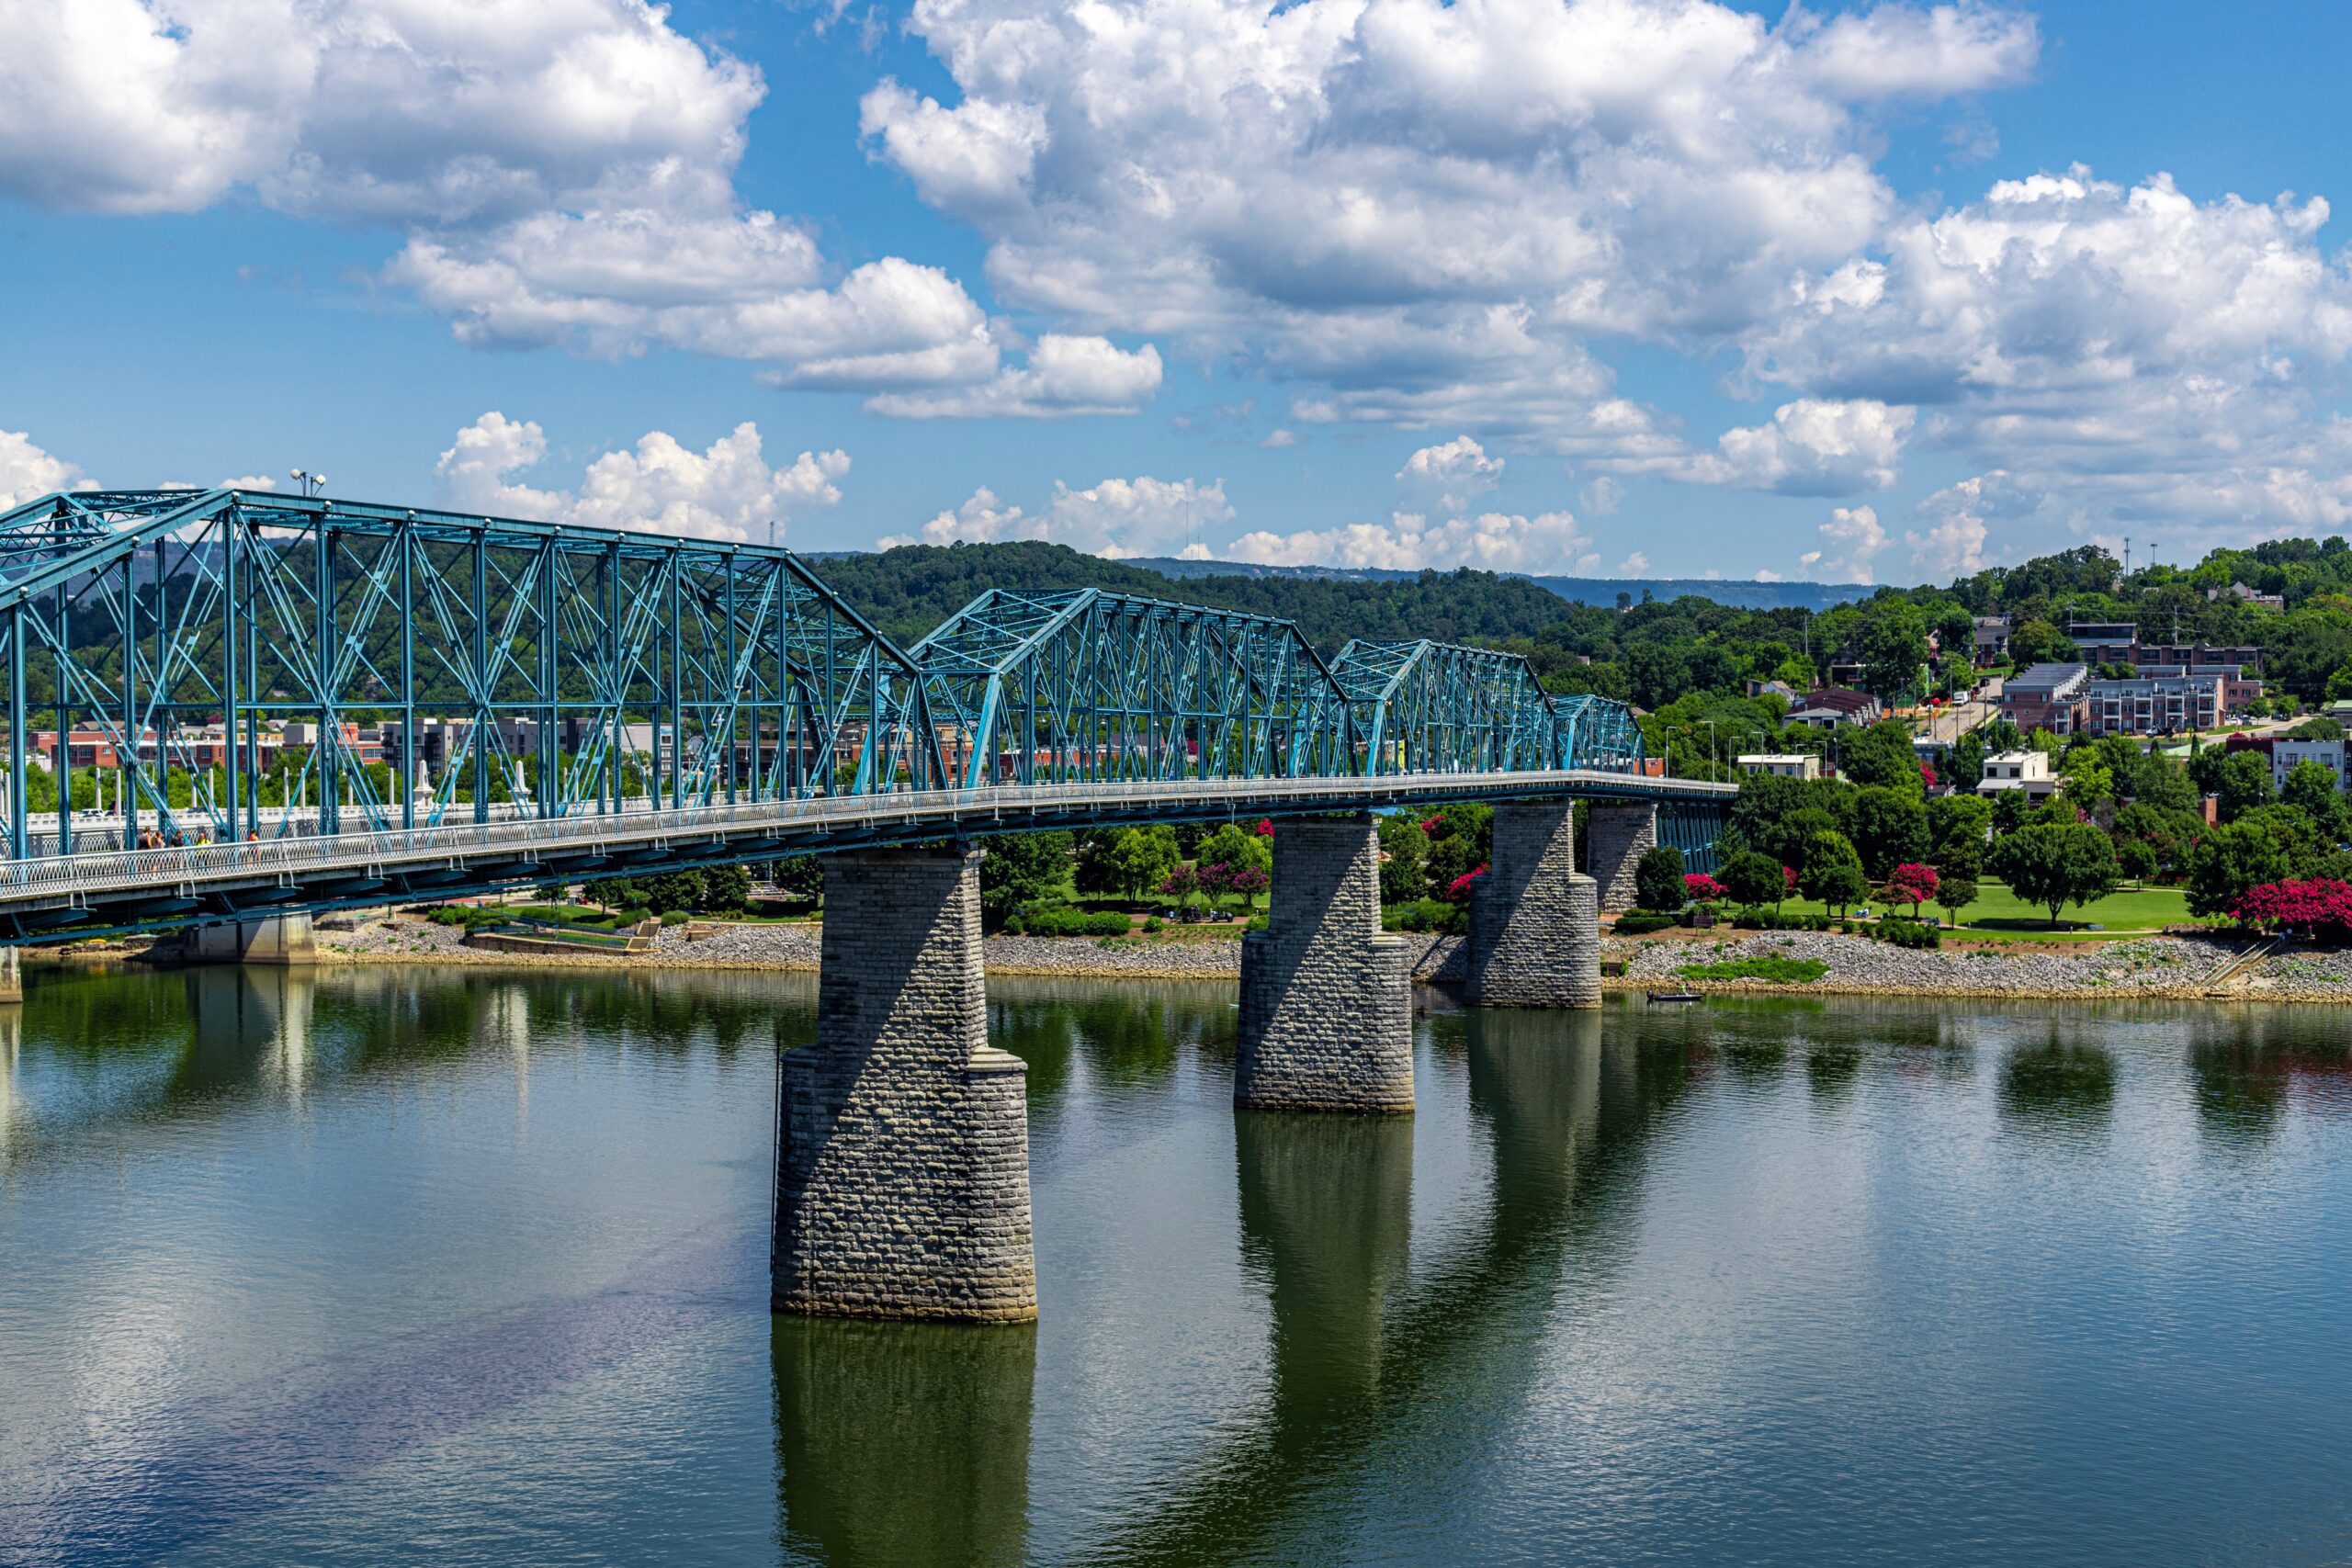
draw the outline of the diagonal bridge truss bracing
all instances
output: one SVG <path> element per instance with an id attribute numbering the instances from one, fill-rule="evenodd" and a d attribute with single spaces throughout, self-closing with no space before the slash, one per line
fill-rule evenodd
<path id="1" fill-rule="evenodd" d="M 984 594 L 910 649 L 893 644 L 781 547 L 232 490 L 56 493 L 0 513 L 0 641 L 7 649 L 7 774 L 0 829 L 8 859 L 167 842 L 227 841 L 1001 786 L 1343 778 L 1577 769 L 1639 773 L 1641 736 L 1623 704 L 1545 694 L 1519 657 L 1430 642 L 1352 642 L 1329 663 L 1285 620 L 1098 591 Z M 74 813 L 100 766 L 114 795 L 96 818 Z"/>
<path id="2" fill-rule="evenodd" d="M 941 739 L 914 663 L 781 548 L 328 500 L 216 491 L 51 496 L 0 514 L 0 633 L 9 659 L 6 852 L 15 858 L 74 848 L 74 773 L 107 757 L 123 764 L 107 829 L 129 848 L 144 829 L 216 840 L 752 801 L 817 793 L 932 787 L 945 782 Z M 36 818 L 28 772 L 37 728 L 80 739 L 54 746 L 55 807 Z"/>

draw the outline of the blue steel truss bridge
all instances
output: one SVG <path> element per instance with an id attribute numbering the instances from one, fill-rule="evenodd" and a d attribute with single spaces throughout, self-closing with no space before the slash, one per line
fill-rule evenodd
<path id="1" fill-rule="evenodd" d="M 0 513 L 0 631 L 7 656 L 6 802 L 0 827 L 0 942 L 31 940 L 475 893 L 540 882 L 1016 830 L 1563 795 L 1656 805 L 1658 837 L 1708 865 L 1731 786 L 1655 776 L 1630 709 L 1602 699 L 1546 694 L 1520 657 L 1431 641 L 1354 641 L 1326 660 L 1289 621 L 1101 591 L 983 594 L 913 646 L 901 649 L 782 547 L 334 500 L 216 490 L 55 493 Z M 105 811 L 74 810 L 76 771 L 115 758 Z"/>

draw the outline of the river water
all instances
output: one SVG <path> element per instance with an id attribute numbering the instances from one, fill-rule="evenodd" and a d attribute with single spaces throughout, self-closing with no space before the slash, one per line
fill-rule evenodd
<path id="1" fill-rule="evenodd" d="M 772 1322 L 764 1281 L 775 1047 L 812 1032 L 812 983 L 756 974 L 545 975 L 392 968 L 32 976 L 20 1021 L 0 1021 L 0 1562 L 2320 1562 L 2352 1554 L 2352 1062 L 2341 1010 L 1717 1000 L 1680 1012 L 1618 1001 L 1596 1015 L 1433 1013 L 1419 1023 L 1417 1115 L 1389 1122 L 1237 1114 L 1230 1107 L 1231 986 L 994 982 L 991 1038 L 1027 1060 L 1041 1324 L 1032 1331 Z"/>

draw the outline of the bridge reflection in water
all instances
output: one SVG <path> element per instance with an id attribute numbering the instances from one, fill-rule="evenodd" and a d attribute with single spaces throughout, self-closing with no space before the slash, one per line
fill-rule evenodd
<path id="1" fill-rule="evenodd" d="M 1036 1330 L 771 1320 L 758 1296 L 769 1056 L 810 1021 L 806 980 L 716 972 L 583 976 L 387 969 L 37 976 L 13 1038 L 0 1012 L 0 1236 L 12 1258 L 74 1240 L 10 1280 L 38 1309 L 1 1322 L 0 1407 L 37 1441 L 0 1456 L 0 1559 L 32 1535 L 93 1550 L 164 1520 L 183 1545 L 218 1541 L 220 1555 L 393 1560 L 443 1486 L 466 1486 L 464 1510 L 521 1530 L 600 1527 L 650 1544 L 718 1517 L 741 1540 L 836 1563 L 1345 1559 L 1353 1529 L 1442 1530 L 1491 1472 L 1549 1475 L 1626 1540 L 1624 1510 L 1510 1447 L 1585 1393 L 1560 1360 L 1622 1337 L 1634 1259 L 1680 1223 L 1655 1200 L 1690 1181 L 1696 1129 L 1815 1128 L 1772 1152 L 1826 1150 L 1868 1121 L 1911 1114 L 1952 1140 L 1939 1171 L 1990 1153 L 2020 1183 L 2106 1147 L 2176 1152 L 2161 1119 L 2206 1145 L 2210 1213 L 2236 1214 L 2244 1171 L 2284 1171 L 2305 1134 L 2352 1109 L 2346 1050 L 2320 1010 L 1973 1008 L 1969 1014 L 1852 1002 L 1433 1016 L 1417 1025 L 1422 1111 L 1410 1121 L 1232 1112 L 1229 988 L 1004 983 L 990 997 L 990 1039 L 1028 1060 L 1046 1263 L 1069 1307 Z M 140 1359 L 161 1345 L 187 1348 L 152 1362 L 169 1397 L 115 1416 L 107 1448 L 53 1478 L 24 1457 L 83 1440 L 67 1368 Z M 156 1315 L 76 1325 L 118 1269 L 155 1292 Z M 206 1368 L 221 1350 L 311 1381 L 263 1397 Z M 233 1314 L 197 1314 L 211 1280 L 289 1262 Z M 1770 1493 L 1783 1450 L 1766 1441 L 1723 1490 L 1749 1503 Z M 1080 1257 L 1073 1192 L 1132 1249 Z M 345 1349 L 322 1360 L 300 1335 L 341 1312 L 366 1318 Z M 383 1307 L 425 1274 L 447 1312 L 402 1318 Z M 445 1441 L 491 1459 L 479 1477 L 420 1462 Z M 1197 1356 L 1226 1348 L 1227 1382 L 1154 1360 Z M 313 1175 L 368 1197 L 321 1217 Z M 1171 1316 L 1206 1311 L 1203 1333 L 1163 1337 Z M 1660 1474 L 1718 1476 L 1713 1455 Z M 1445 1535 L 1389 1539 L 1399 1556 Z M 1673 1296 L 1658 1332 L 1686 1332 Z"/>
<path id="2" fill-rule="evenodd" d="M 1532 1392 L 1562 1268 L 1579 1251 L 1607 1258 L 1629 1219 L 1644 1147 L 1689 1083 L 1683 1049 L 1606 1042 L 1600 1014 L 1506 1012 L 1439 1017 L 1428 1023 L 1423 1061 L 1466 1073 L 1470 1112 L 1488 1156 L 1483 1198 L 1470 1224 L 1452 1228 L 1417 1267 L 1413 1250 L 1414 1120 L 1239 1111 L 1233 1120 L 1239 1247 L 1246 1273 L 1262 1292 L 1270 1327 L 1262 1403 L 1212 1431 L 1170 1482 L 1145 1494 L 1093 1499 L 1102 1528 L 1072 1545 L 1082 1561 L 1185 1563 L 1290 1556 L 1316 1499 L 1434 1405 L 1510 1408 Z M 777 1320 L 773 1348 L 786 1540 L 833 1563 L 1012 1562 L 1035 1555 L 1024 1515 L 1036 1350 L 1034 1331 Z M 1158 1003 L 1170 1030 L 1132 1028 L 1141 1010 L 1107 1000 L 1101 1037 L 1043 996 L 998 1005 L 994 1039 L 1027 1056 L 1046 1114 L 1077 1060 L 1104 1085 L 1155 1077 L 1163 1093 L 1181 1066 L 1168 1034 L 1216 1031 L 1172 992 Z"/>

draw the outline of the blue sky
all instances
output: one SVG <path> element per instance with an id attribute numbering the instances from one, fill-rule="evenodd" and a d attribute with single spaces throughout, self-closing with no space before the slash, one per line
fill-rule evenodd
<path id="1" fill-rule="evenodd" d="M 1727 6 L 1686 0 L 1306 0 L 1277 10 L 1216 0 L 927 0 L 910 7 L 517 0 L 0 0 L 1 497 L 72 484 L 208 483 L 323 469 L 337 493 L 748 536 L 833 549 L 903 538 L 1052 537 L 1106 553 L 1634 575 L 1929 580 L 2092 539 L 2180 559 L 2218 543 L 2343 530 L 2352 513 L 2352 283 L 2334 201 L 2352 191 L 2332 68 L 2346 43 L 2342 9 L 2313 5 Z"/>

